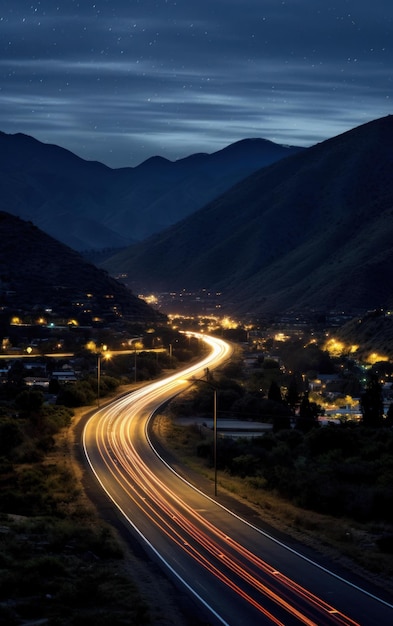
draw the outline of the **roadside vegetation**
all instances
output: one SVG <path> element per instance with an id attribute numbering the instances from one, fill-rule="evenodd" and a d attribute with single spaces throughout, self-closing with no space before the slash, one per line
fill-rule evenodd
<path id="1" fill-rule="evenodd" d="M 380 388 L 371 370 L 361 395 L 363 418 L 360 422 L 348 420 L 321 426 L 317 419 L 322 408 L 309 397 L 304 377 L 297 377 L 270 361 L 246 374 L 240 364 L 233 363 L 210 376 L 207 384 L 195 385 L 172 401 L 165 411 L 157 417 L 155 430 L 162 444 L 189 467 L 214 480 L 214 460 L 215 456 L 219 487 L 257 507 L 262 520 L 326 551 L 335 550 L 340 557 L 349 559 L 384 586 L 389 585 L 393 572 L 393 512 L 391 508 L 393 497 L 393 431 L 390 418 L 381 414 Z M 218 436 L 215 455 L 212 429 L 207 427 L 213 416 L 213 387 L 216 391 L 217 419 L 265 422 L 271 428 L 259 436 Z M 325 367 L 335 367 L 324 354 Z"/>
<path id="2" fill-rule="evenodd" d="M 393 477 L 393 432 L 388 418 L 381 421 L 378 386 L 373 378 L 363 390 L 363 407 L 369 423 L 319 427 L 317 417 L 321 410 L 319 398 L 308 393 L 304 372 L 329 371 L 338 365 L 314 345 L 300 351 L 298 345 L 287 346 L 279 358 L 290 365 L 285 368 L 274 358 L 260 358 L 250 370 L 245 369 L 241 353 L 217 373 L 206 372 L 206 384 L 195 384 L 189 391 L 178 396 L 155 421 L 157 433 L 165 447 L 187 466 L 214 479 L 212 429 L 194 423 L 197 416 L 206 419 L 212 415 L 212 387 L 217 391 L 218 417 L 265 422 L 272 426 L 265 435 L 253 439 L 218 437 L 217 462 L 219 488 L 252 505 L 263 521 L 331 554 L 343 556 L 373 577 L 386 582 L 393 574 L 393 519 L 391 509 Z M 18 362 L 11 368 L 7 382 L 0 386 L 0 623 L 18 626 L 37 621 L 52 626 L 131 626 L 151 623 L 151 610 L 125 563 L 124 546 L 112 527 L 101 520 L 84 492 L 82 482 L 71 456 L 69 434 L 75 425 L 75 416 L 97 404 L 96 355 L 81 350 L 76 359 L 82 376 L 74 383 L 51 381 L 48 396 L 38 388 L 25 386 L 23 362 Z M 200 354 L 200 345 L 180 336 L 175 351 L 143 352 L 116 357 L 102 365 L 99 390 L 101 401 L 123 390 L 157 377 Z M 342 396 L 362 390 L 354 368 L 349 368 L 338 391 Z"/>
<path id="3" fill-rule="evenodd" d="M 71 410 L 61 406 L 50 407 L 43 405 L 41 393 L 23 391 L 14 401 L 19 410 L 17 419 L 3 406 L 0 410 L 0 623 L 10 626 L 33 622 L 57 626 L 103 625 L 120 626 L 149 623 L 149 609 L 130 577 L 126 575 L 123 562 L 123 549 L 111 527 L 98 519 L 94 510 L 83 495 L 81 484 L 75 474 L 68 445 L 61 449 L 62 432 L 68 429 L 73 418 Z"/>
<path id="4" fill-rule="evenodd" d="M 113 527 L 101 519 L 84 491 L 81 471 L 72 458 L 72 429 L 87 410 L 97 406 L 97 375 L 94 370 L 98 357 L 85 350 L 75 355 L 82 377 L 74 383 L 50 381 L 48 393 L 39 388 L 25 385 L 25 376 L 34 374 L 34 369 L 26 370 L 22 360 L 17 360 L 9 371 L 7 381 L 0 385 L 0 624 L 19 626 L 26 624 L 45 624 L 49 626 L 139 626 L 152 623 L 151 592 L 141 588 L 137 573 L 132 571 L 125 546 Z M 162 375 L 165 370 L 177 367 L 179 362 L 186 361 L 196 355 L 180 345 L 172 354 L 143 352 L 121 356 L 106 363 L 100 378 L 99 398 L 103 401 L 125 389 Z"/>
<path id="5" fill-rule="evenodd" d="M 288 450 L 291 436 L 299 443 L 308 436 L 297 433 L 286 435 L 283 430 L 282 435 L 266 434 L 251 445 L 244 439 L 234 443 L 218 436 L 217 454 L 218 500 L 221 493 L 227 493 L 249 504 L 260 517 L 261 524 L 266 524 L 293 537 L 359 573 L 392 592 L 393 558 L 393 525 L 390 520 L 389 503 L 385 500 L 385 508 L 374 518 L 370 515 L 373 511 L 367 507 L 372 500 L 371 487 L 372 475 L 367 477 L 366 494 L 362 494 L 366 466 L 361 453 L 355 458 L 341 463 L 350 479 L 341 485 L 342 472 L 332 456 L 330 466 L 327 457 L 320 459 L 314 458 L 311 463 L 304 454 L 298 457 Z M 170 405 L 165 412 L 157 416 L 155 423 L 155 432 L 161 444 L 181 463 L 192 472 L 196 471 L 211 481 L 213 494 L 214 469 L 213 464 L 213 439 L 211 430 L 195 424 L 191 417 L 188 425 L 173 414 Z M 285 461 L 293 458 L 292 465 L 301 465 L 296 474 L 301 476 L 293 493 L 289 487 L 297 482 Z M 272 483 L 264 477 L 264 467 L 275 477 Z M 363 473 L 357 478 L 353 473 L 360 464 Z M 256 447 L 263 450 L 263 461 L 255 453 Z M 368 450 L 373 455 L 377 450 L 371 441 Z M 349 497 L 354 497 L 354 502 L 345 502 L 344 493 Z M 338 512 L 346 507 L 351 513 Z M 339 499 L 338 505 L 334 500 L 336 494 Z M 390 474 L 388 469 L 382 481 Z M 391 490 L 391 477 L 387 490 Z M 282 483 L 278 486 L 277 475 Z M 272 461 L 275 465 L 272 472 Z"/>

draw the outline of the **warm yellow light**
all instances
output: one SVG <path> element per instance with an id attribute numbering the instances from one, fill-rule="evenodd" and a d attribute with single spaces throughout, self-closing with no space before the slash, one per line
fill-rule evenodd
<path id="1" fill-rule="evenodd" d="M 235 329 L 238 327 L 238 323 L 228 317 L 223 317 L 221 323 L 222 327 L 226 329 Z"/>
<path id="2" fill-rule="evenodd" d="M 145 302 L 151 305 L 156 304 L 158 303 L 158 299 L 155 295 L 151 294 L 147 296 L 138 296 L 142 299 L 146 301 Z"/>
<path id="3" fill-rule="evenodd" d="M 367 357 L 366 362 L 372 365 L 378 362 L 384 361 L 385 362 L 389 360 L 388 357 L 382 355 L 374 352 Z"/>
<path id="4" fill-rule="evenodd" d="M 337 357 L 343 355 L 341 354 L 346 353 L 349 351 L 349 347 L 345 343 L 334 338 L 331 338 L 325 342 L 324 346 L 324 350 L 327 350 L 331 356 Z"/>
<path id="5" fill-rule="evenodd" d="M 274 340 L 280 342 L 284 342 L 288 340 L 289 338 L 289 336 L 284 334 L 283 332 L 278 332 L 280 333 L 276 333 L 274 337 Z"/>
<path id="6" fill-rule="evenodd" d="M 344 354 L 355 353 L 359 349 L 359 345 L 355 344 L 347 344 L 344 342 L 334 338 L 330 338 L 324 343 L 323 349 L 328 351 L 330 355 L 334 357 L 338 357 Z"/>

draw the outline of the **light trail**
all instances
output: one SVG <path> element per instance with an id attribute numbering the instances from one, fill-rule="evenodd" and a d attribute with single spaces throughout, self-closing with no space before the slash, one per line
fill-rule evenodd
<path id="1" fill-rule="evenodd" d="M 111 449 L 124 471 L 123 478 L 133 490 L 137 482 L 144 495 L 145 512 L 152 520 L 157 519 L 161 530 L 173 539 L 181 548 L 190 552 L 199 563 L 212 572 L 259 610 L 266 615 L 264 607 L 247 595 L 227 577 L 211 565 L 211 561 L 201 556 L 201 552 L 190 546 L 193 539 L 212 559 L 217 560 L 246 582 L 278 604 L 304 624 L 311 626 L 315 623 L 302 614 L 292 605 L 285 600 L 282 585 L 286 585 L 289 589 L 329 615 L 334 615 L 334 623 L 355 626 L 355 622 L 309 592 L 234 541 L 192 509 L 165 485 L 143 462 L 138 455 L 131 441 L 127 441 L 128 420 L 123 418 L 118 433 L 118 438 L 111 437 Z M 256 567 L 258 571 L 271 576 L 270 587 L 265 584 L 243 565 L 244 560 Z M 225 544 L 240 556 L 234 557 L 225 548 Z M 209 536 L 213 534 L 220 543 L 212 541 Z M 187 515 L 180 513 L 183 508 Z M 194 523 L 190 523 L 190 518 L 194 519 Z M 146 503 L 148 495 L 150 503 Z M 271 621 L 276 619 L 270 615 Z M 162 515 L 156 512 L 162 510 Z M 276 584 L 277 579 L 281 585 Z"/>
<path id="2" fill-rule="evenodd" d="M 133 438 L 136 428 L 145 430 L 153 409 L 189 385 L 185 378 L 198 375 L 208 367 L 213 367 L 227 359 L 230 352 L 229 345 L 220 340 L 201 336 L 211 348 L 211 353 L 199 363 L 167 378 L 153 383 L 120 399 L 97 413 L 87 424 L 84 434 L 84 445 L 86 456 L 96 476 L 115 504 L 126 515 L 118 502 L 117 493 L 125 494 L 128 502 L 138 507 L 160 533 L 228 588 L 250 605 L 272 624 L 286 626 L 285 615 L 290 615 L 294 622 L 308 626 L 360 626 L 360 624 L 282 573 L 233 539 L 204 517 L 173 491 L 162 481 L 157 472 L 152 471 L 138 452 Z M 94 433 L 95 444 L 105 469 L 96 468 L 89 455 L 86 434 L 87 427 Z M 273 606 L 278 607 L 278 615 L 273 614 Z M 109 478 L 112 485 L 109 492 Z"/>

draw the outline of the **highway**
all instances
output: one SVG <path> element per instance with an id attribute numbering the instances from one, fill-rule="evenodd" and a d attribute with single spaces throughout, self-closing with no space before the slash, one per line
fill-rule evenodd
<path id="1" fill-rule="evenodd" d="M 223 507 L 211 497 L 203 494 L 173 471 L 158 454 L 148 437 L 148 423 L 157 408 L 190 385 L 190 379 L 203 377 L 206 367 L 213 369 L 229 358 L 232 349 L 225 341 L 201 335 L 211 348 L 209 356 L 192 366 L 122 397 L 97 411 L 86 424 L 83 435 L 84 452 L 91 469 L 103 489 L 124 517 L 131 533 L 137 536 L 151 555 L 165 570 L 175 583 L 189 594 L 208 617 L 209 623 L 235 626 L 272 625 L 289 626 L 302 624 L 311 625 L 381 626 L 393 624 L 393 606 L 317 564 Z"/>

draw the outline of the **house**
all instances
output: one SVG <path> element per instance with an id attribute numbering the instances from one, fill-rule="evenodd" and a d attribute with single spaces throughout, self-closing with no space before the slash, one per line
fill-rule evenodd
<path id="1" fill-rule="evenodd" d="M 61 370 L 59 371 L 53 371 L 51 375 L 52 379 L 58 380 L 60 382 L 75 382 L 77 381 L 77 377 L 74 371 L 72 370 Z"/>

